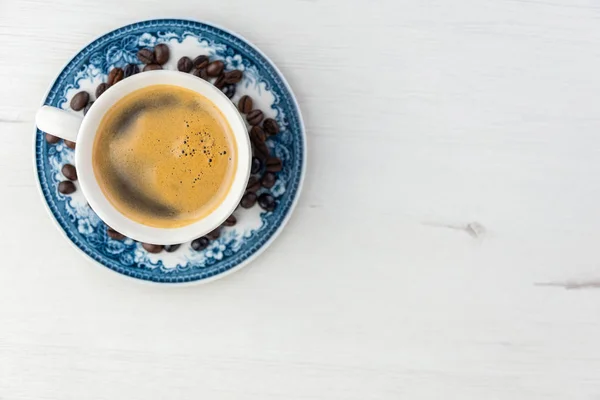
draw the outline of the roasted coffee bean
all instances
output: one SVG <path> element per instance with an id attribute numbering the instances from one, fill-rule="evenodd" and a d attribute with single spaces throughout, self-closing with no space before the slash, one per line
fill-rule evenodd
<path id="1" fill-rule="evenodd" d="M 192 69 L 193 65 L 192 60 L 188 57 L 184 56 L 178 61 L 177 68 L 179 71 L 189 73 Z"/>
<path id="2" fill-rule="evenodd" d="M 251 169 L 251 173 L 253 174 L 257 174 L 260 170 L 262 167 L 262 162 L 259 158 L 255 157 L 252 158 Z"/>
<path id="3" fill-rule="evenodd" d="M 210 240 L 206 237 L 203 236 L 191 242 L 191 246 L 193 250 L 197 251 L 201 251 L 207 248 L 210 243 Z"/>
<path id="4" fill-rule="evenodd" d="M 256 176 L 251 176 L 249 179 L 246 189 L 246 192 L 255 192 L 259 190 L 261 186 L 261 184 Z"/>
<path id="5" fill-rule="evenodd" d="M 231 227 L 236 225 L 237 221 L 236 217 L 234 215 L 230 215 L 223 223 L 222 225 L 227 227 Z"/>
<path id="6" fill-rule="evenodd" d="M 238 70 L 233 70 L 224 73 L 225 79 L 226 84 L 236 84 L 242 80 L 243 76 L 243 75 L 242 71 Z"/>
<path id="7" fill-rule="evenodd" d="M 263 112 L 259 110 L 256 109 L 251 111 L 247 114 L 247 120 L 250 124 L 251 125 L 259 125 L 262 121 L 264 117 Z"/>
<path id="8" fill-rule="evenodd" d="M 240 99 L 238 103 L 238 110 L 242 113 L 246 114 L 252 110 L 252 105 L 253 102 L 251 97 L 247 95 L 243 95 Z"/>
<path id="9" fill-rule="evenodd" d="M 270 194 L 268 193 L 262 193 L 258 198 L 258 202 L 260 207 L 267 211 L 272 211 L 274 210 L 276 205 L 276 201 L 274 197 Z"/>
<path id="10" fill-rule="evenodd" d="M 46 133 L 45 136 L 45 140 L 50 144 L 55 144 L 59 142 L 60 140 L 60 138 L 55 136 L 48 133 Z"/>
<path id="11" fill-rule="evenodd" d="M 225 76 L 221 75 L 215 80 L 214 85 L 216 87 L 219 89 L 221 89 L 225 86 L 224 77 Z"/>
<path id="12" fill-rule="evenodd" d="M 264 120 L 263 125 L 264 130 L 270 135 L 276 135 L 280 130 L 278 123 L 273 119 L 272 118 L 268 118 Z"/>
<path id="13" fill-rule="evenodd" d="M 170 55 L 169 47 L 166 44 L 162 43 L 157 45 L 154 48 L 154 58 L 156 62 L 157 63 L 161 65 L 165 64 L 169 59 Z"/>
<path id="14" fill-rule="evenodd" d="M 111 238 L 115 240 L 122 240 L 126 238 L 126 236 L 115 230 L 109 227 L 107 227 L 107 235 Z"/>
<path id="15" fill-rule="evenodd" d="M 193 66 L 197 69 L 204 69 L 208 67 L 210 61 L 208 56 L 204 55 L 200 55 L 193 60 Z"/>
<path id="16" fill-rule="evenodd" d="M 210 77 L 216 77 L 220 76 L 223 71 L 224 67 L 224 63 L 222 61 L 218 60 L 216 61 L 210 62 L 207 67 L 207 72 Z"/>
<path id="17" fill-rule="evenodd" d="M 147 251 L 150 253 L 155 253 L 153 254 L 159 253 L 163 250 L 164 246 L 163 245 L 159 245 L 147 243 L 142 243 L 142 247 Z"/>
<path id="18" fill-rule="evenodd" d="M 242 207 L 247 209 L 252 207 L 256 204 L 257 198 L 257 197 L 256 193 L 252 192 L 248 192 L 246 193 L 245 193 L 241 200 L 240 204 L 241 206 Z"/>
<path id="19" fill-rule="evenodd" d="M 223 87 L 222 92 L 230 99 L 234 96 L 235 96 L 236 89 L 236 85 L 232 84 L 231 84 Z"/>
<path id="20" fill-rule="evenodd" d="M 109 73 L 107 79 L 107 85 L 112 86 L 117 83 L 124 78 L 124 71 L 120 68 L 113 68 Z"/>
<path id="21" fill-rule="evenodd" d="M 147 48 L 143 48 L 145 49 L 140 49 L 137 54 L 137 58 L 144 64 L 151 64 L 155 62 L 154 54 L 153 51 Z"/>
<path id="22" fill-rule="evenodd" d="M 206 69 L 196 69 L 191 73 L 194 75 L 198 77 L 207 81 L 208 81 L 209 78 L 207 74 Z"/>
<path id="23" fill-rule="evenodd" d="M 84 117 L 86 115 L 93 104 L 94 102 L 92 101 L 88 103 L 83 110 Z"/>
<path id="24" fill-rule="evenodd" d="M 164 248 L 165 251 L 170 253 L 175 251 L 182 245 L 178 244 L 173 244 L 175 245 L 165 245 Z"/>
<path id="25" fill-rule="evenodd" d="M 272 188 L 274 185 L 276 181 L 276 176 L 274 173 L 270 172 L 266 172 L 262 178 L 260 182 L 263 187 L 268 188 Z"/>
<path id="26" fill-rule="evenodd" d="M 143 68 L 143 72 L 155 70 L 161 70 L 162 68 L 162 66 L 158 64 L 148 64 Z"/>
<path id="27" fill-rule="evenodd" d="M 73 151 L 76 147 L 76 143 L 65 139 L 64 142 L 67 147 L 73 149 Z"/>
<path id="28" fill-rule="evenodd" d="M 76 191 L 76 188 L 73 182 L 69 181 L 63 181 L 59 183 L 58 187 L 58 191 L 63 194 L 67 195 L 71 194 Z"/>
<path id="29" fill-rule="evenodd" d="M 263 161 L 266 161 L 270 154 L 270 151 L 268 147 L 265 142 L 253 142 L 254 155 Z"/>
<path id="30" fill-rule="evenodd" d="M 139 69 L 137 65 L 135 64 L 127 64 L 124 69 L 124 78 L 126 78 L 136 74 L 139 73 Z"/>
<path id="31" fill-rule="evenodd" d="M 220 234 L 220 227 L 208 233 L 205 237 L 209 239 L 210 240 L 215 240 L 219 238 Z"/>
<path id="32" fill-rule="evenodd" d="M 269 157 L 266 161 L 266 171 L 271 172 L 277 172 L 281 171 L 283 166 L 282 163 L 281 159 L 277 157 Z"/>
<path id="33" fill-rule="evenodd" d="M 74 95 L 72 99 L 71 98 L 70 107 L 75 111 L 79 111 L 81 110 L 88 104 L 89 100 L 89 93 L 85 91 L 81 91 Z"/>
<path id="34" fill-rule="evenodd" d="M 96 99 L 97 99 L 105 92 L 108 87 L 109 86 L 105 83 L 100 83 L 102 84 L 99 84 L 95 91 Z"/>
<path id="35" fill-rule="evenodd" d="M 64 176 L 68 179 L 72 181 L 76 181 L 78 178 L 75 166 L 74 166 L 70 164 L 66 164 L 62 167 L 61 171 Z"/>
<path id="36" fill-rule="evenodd" d="M 263 129 L 259 126 L 253 126 L 251 129 L 250 133 L 250 137 L 253 143 L 258 142 L 265 142 L 266 138 L 266 134 Z"/>

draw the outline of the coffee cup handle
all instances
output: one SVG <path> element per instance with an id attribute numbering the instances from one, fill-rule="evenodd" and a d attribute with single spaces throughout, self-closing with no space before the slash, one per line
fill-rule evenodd
<path id="1" fill-rule="evenodd" d="M 43 106 L 36 112 L 36 126 L 42 131 L 61 138 L 64 139 L 75 142 L 77 137 L 80 126 L 83 120 L 83 118 L 73 113 L 57 108 L 49 106 Z"/>

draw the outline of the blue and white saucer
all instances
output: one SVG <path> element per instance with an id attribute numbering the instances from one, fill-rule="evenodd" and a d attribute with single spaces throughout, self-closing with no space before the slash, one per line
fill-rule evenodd
<path id="1" fill-rule="evenodd" d="M 87 90 L 92 96 L 99 83 L 105 82 L 108 71 L 113 67 L 122 67 L 129 63 L 138 63 L 136 54 L 139 49 L 165 42 L 169 45 L 171 56 L 164 68 L 176 70 L 177 61 L 183 56 L 193 58 L 200 54 L 209 54 L 211 58 L 224 60 L 227 69 L 239 69 L 244 71 L 244 78 L 237 88 L 234 103 L 243 95 L 250 95 L 254 101 L 254 108 L 261 109 L 267 117 L 276 118 L 282 131 L 268 142 L 272 154 L 282 159 L 284 168 L 278 175 L 277 184 L 268 191 L 277 199 L 277 206 L 273 212 L 265 212 L 257 205 L 250 209 L 239 208 L 234 214 L 239 222 L 234 227 L 224 228 L 220 237 L 212 242 L 205 251 L 195 252 L 187 242 L 173 253 L 150 254 L 143 249 L 140 244 L 130 239 L 121 241 L 109 238 L 106 233 L 106 226 L 91 209 L 79 190 L 68 196 L 60 194 L 57 189 L 58 183 L 64 179 L 61 172 L 62 165 L 74 162 L 74 151 L 64 145 L 62 141 L 56 144 L 46 143 L 43 132 L 36 129 L 35 148 L 36 170 L 43 197 L 53 217 L 68 239 L 82 252 L 92 260 L 114 271 L 137 279 L 161 283 L 203 282 L 215 279 L 238 269 L 247 264 L 264 251 L 281 231 L 289 218 L 298 199 L 305 171 L 306 155 L 306 139 L 300 110 L 292 91 L 279 71 L 267 57 L 246 40 L 231 32 L 205 23 L 175 19 L 162 19 L 141 22 L 119 28 L 100 37 L 81 50 L 62 70 L 49 91 L 44 104 L 67 109 L 72 96 L 80 90 Z"/>

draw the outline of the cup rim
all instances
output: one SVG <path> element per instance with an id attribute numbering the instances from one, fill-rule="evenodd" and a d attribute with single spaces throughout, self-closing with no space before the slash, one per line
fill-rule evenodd
<path id="1" fill-rule="evenodd" d="M 75 162 L 78 172 L 78 179 L 84 196 L 93 210 L 107 225 L 126 236 L 139 241 L 147 243 L 166 245 L 183 243 L 202 236 L 219 227 L 236 209 L 245 191 L 251 168 L 251 148 L 247 126 L 237 108 L 225 94 L 210 83 L 198 77 L 178 71 L 156 70 L 141 73 L 131 76 L 106 90 L 92 105 L 83 120 L 78 133 L 75 154 Z M 150 86 L 162 84 L 179 86 L 196 92 L 207 98 L 220 110 L 231 127 L 237 150 L 237 161 L 232 183 L 224 200 L 206 216 L 197 221 L 185 226 L 173 228 L 158 228 L 142 224 L 131 219 L 118 211 L 106 197 L 98 184 L 94 171 L 92 162 L 93 146 L 99 124 L 109 108 L 125 96 L 137 90 Z"/>

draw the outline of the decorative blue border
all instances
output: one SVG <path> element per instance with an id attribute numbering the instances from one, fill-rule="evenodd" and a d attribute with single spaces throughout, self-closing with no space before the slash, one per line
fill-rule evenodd
<path id="1" fill-rule="evenodd" d="M 275 93 L 277 106 L 284 110 L 287 128 L 294 138 L 289 150 L 293 164 L 284 166 L 292 171 L 284 195 L 277 199 L 279 203 L 275 212 L 267 214 L 267 222 L 252 241 L 252 245 L 245 248 L 229 258 L 209 267 L 171 270 L 167 271 L 157 268 L 149 269 L 141 265 L 125 266 L 116 261 L 105 256 L 82 239 L 78 233 L 75 223 L 58 206 L 64 207 L 65 200 L 58 196 L 52 182 L 47 161 L 49 147 L 44 138 L 44 133 L 36 129 L 35 153 L 37 174 L 43 196 L 53 216 L 68 238 L 82 251 L 92 259 L 114 271 L 135 278 L 148 281 L 164 283 L 180 283 L 207 280 L 230 270 L 245 262 L 270 241 L 277 233 L 291 212 L 300 189 L 304 171 L 305 136 L 299 110 L 292 92 L 271 62 L 250 44 L 233 34 L 211 25 L 194 21 L 174 19 L 157 19 L 131 24 L 115 30 L 97 39 L 82 50 L 69 62 L 56 79 L 47 96 L 44 104 L 59 107 L 64 100 L 63 94 L 66 88 L 76 85 L 75 75 L 88 64 L 91 55 L 106 48 L 110 44 L 128 34 L 159 33 L 170 30 L 186 30 L 212 43 L 224 43 L 236 53 L 242 54 L 256 65 L 261 76 L 266 76 L 267 89 Z"/>

